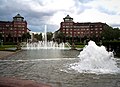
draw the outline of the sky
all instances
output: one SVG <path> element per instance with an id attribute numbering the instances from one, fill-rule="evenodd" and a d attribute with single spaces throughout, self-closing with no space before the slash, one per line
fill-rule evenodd
<path id="1" fill-rule="evenodd" d="M 111 26 L 120 28 L 120 0 L 0 0 L 0 21 L 10 21 L 14 20 L 11 18 L 15 16 L 19 13 L 19 14 L 24 17 L 28 24 L 28 27 L 31 31 L 36 32 L 43 32 L 44 30 L 44 26 L 47 25 L 47 31 L 49 32 L 53 32 L 59 29 L 60 28 L 60 24 L 63 20 L 64 17 L 66 17 L 66 15 L 70 15 L 73 19 L 74 22 L 101 22 L 106 23 Z"/>

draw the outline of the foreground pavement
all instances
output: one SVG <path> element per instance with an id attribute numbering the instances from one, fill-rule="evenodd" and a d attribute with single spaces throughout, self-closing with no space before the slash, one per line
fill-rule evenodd
<path id="1" fill-rule="evenodd" d="M 3 58 L 11 55 L 15 53 L 16 52 L 4 51 L 0 51 L 0 58 Z"/>
<path id="2" fill-rule="evenodd" d="M 34 81 L 28 80 L 21 80 L 13 78 L 0 77 L 0 87 L 52 87 L 52 86 L 41 83 L 38 83 Z"/>
<path id="3" fill-rule="evenodd" d="M 46 84 L 40 83 L 34 82 L 36 81 L 28 80 L 22 80 L 14 78 L 0 77 L 0 87 L 53 87 L 51 86 Z M 0 59 L 2 59 L 10 56 L 18 52 L 3 51 L 0 51 Z"/>

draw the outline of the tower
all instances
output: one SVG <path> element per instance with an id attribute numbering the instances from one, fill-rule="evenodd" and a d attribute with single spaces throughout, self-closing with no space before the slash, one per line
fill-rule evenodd
<path id="1" fill-rule="evenodd" d="M 21 22 L 24 21 L 24 17 L 23 17 L 19 14 L 17 14 L 14 18 L 13 16 L 13 21 Z"/>
<path id="2" fill-rule="evenodd" d="M 64 19 L 63 17 L 64 22 L 73 22 L 73 18 L 71 18 L 68 14 Z"/>

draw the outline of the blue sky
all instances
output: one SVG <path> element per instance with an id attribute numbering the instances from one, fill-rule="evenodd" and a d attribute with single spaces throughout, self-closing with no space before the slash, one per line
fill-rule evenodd
<path id="1" fill-rule="evenodd" d="M 120 29 L 120 0 L 0 0 L 0 21 L 12 21 L 12 17 L 14 16 L 18 13 L 22 15 L 28 23 L 28 28 L 32 30 L 34 32 L 43 32 L 44 30 L 44 25 L 47 25 L 47 30 L 53 32 L 59 29 L 60 25 L 60 22 L 62 22 L 64 17 L 68 14 L 72 17 L 74 18 L 74 22 L 101 22 L 106 23 L 113 27 L 119 27 Z"/>

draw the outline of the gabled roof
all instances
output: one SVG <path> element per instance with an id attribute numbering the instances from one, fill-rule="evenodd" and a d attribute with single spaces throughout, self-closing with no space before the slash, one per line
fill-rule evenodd
<path id="1" fill-rule="evenodd" d="M 24 18 L 19 14 L 18 14 L 13 18 Z"/>
<path id="2" fill-rule="evenodd" d="M 68 15 L 63 19 L 74 19 L 72 18 Z"/>

